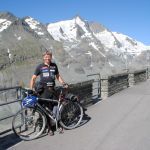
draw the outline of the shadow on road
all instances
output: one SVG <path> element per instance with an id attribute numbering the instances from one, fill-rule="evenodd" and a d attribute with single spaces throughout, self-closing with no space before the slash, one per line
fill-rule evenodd
<path id="1" fill-rule="evenodd" d="M 23 141 L 13 133 L 11 133 L 9 134 L 3 136 L 3 134 L 0 138 L 0 150 L 5 150 L 20 142 Z"/>
<path id="2" fill-rule="evenodd" d="M 91 117 L 86 114 L 87 108 L 83 108 L 84 112 L 83 118 L 79 126 L 78 127 L 82 126 L 89 122 L 91 119 Z"/>

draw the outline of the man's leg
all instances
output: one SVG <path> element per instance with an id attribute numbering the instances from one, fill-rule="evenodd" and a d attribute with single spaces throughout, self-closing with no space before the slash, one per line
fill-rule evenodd
<path id="1" fill-rule="evenodd" d="M 47 119 L 48 131 L 50 136 L 54 135 L 54 131 L 52 129 L 51 120 L 46 114 Z M 47 88 L 45 89 L 44 89 L 43 93 L 41 95 L 42 99 L 43 98 L 49 99 L 51 95 L 49 90 Z M 52 111 L 53 109 L 52 104 L 49 102 L 45 101 L 41 102 L 49 109 Z"/>

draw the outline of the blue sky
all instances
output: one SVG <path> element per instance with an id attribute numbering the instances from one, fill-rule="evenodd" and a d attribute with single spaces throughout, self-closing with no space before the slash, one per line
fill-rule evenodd
<path id="1" fill-rule="evenodd" d="M 43 23 L 50 23 L 65 20 L 71 20 L 74 16 L 79 15 L 85 20 L 98 22 L 106 27 L 112 31 L 119 32 L 129 36 L 147 45 L 150 45 L 150 8 L 149 10 L 150 4 L 150 0 L 0 0 L 0 11 L 8 11 L 14 14 L 15 16 L 20 17 L 30 16 L 38 20 Z"/>

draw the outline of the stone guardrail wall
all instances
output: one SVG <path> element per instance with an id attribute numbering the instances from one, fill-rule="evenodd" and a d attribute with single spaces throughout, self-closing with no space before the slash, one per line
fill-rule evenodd
<path id="1" fill-rule="evenodd" d="M 148 77 L 148 73 L 146 69 L 145 70 L 141 70 L 133 72 L 130 72 L 129 75 L 129 86 L 132 86 L 138 83 L 139 82 L 146 81 Z"/>
<path id="2" fill-rule="evenodd" d="M 74 94 L 78 96 L 80 101 L 83 105 L 84 106 L 86 106 L 92 103 L 92 94 L 93 88 L 92 90 L 93 80 L 88 80 L 90 81 L 86 81 L 75 84 L 70 84 L 69 87 L 69 92 Z"/>
<path id="3" fill-rule="evenodd" d="M 132 86 L 140 82 L 145 81 L 146 81 L 150 74 L 150 71 L 147 69 L 143 69 L 145 70 L 142 70 L 131 72 L 119 74 L 114 75 L 110 76 L 101 77 L 101 98 L 104 99 L 124 89 Z"/>

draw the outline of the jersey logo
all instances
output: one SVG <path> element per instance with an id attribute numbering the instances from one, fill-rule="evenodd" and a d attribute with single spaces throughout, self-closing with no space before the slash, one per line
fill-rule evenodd
<path id="1" fill-rule="evenodd" d="M 43 77 L 49 77 L 49 72 L 43 72 Z"/>

